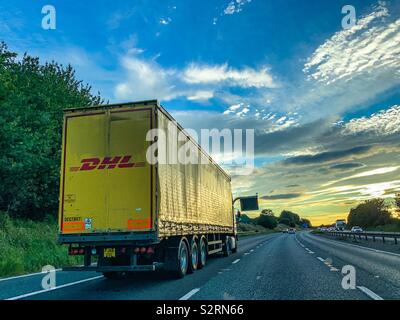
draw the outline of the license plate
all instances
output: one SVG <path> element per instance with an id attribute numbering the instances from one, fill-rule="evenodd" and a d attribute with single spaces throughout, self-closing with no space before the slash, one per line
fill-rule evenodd
<path id="1" fill-rule="evenodd" d="M 106 258 L 111 258 L 116 257 L 116 252 L 115 248 L 106 248 L 105 247 L 103 256 Z"/>

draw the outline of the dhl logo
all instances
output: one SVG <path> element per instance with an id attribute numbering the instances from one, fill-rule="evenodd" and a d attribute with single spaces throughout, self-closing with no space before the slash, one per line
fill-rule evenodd
<path id="1" fill-rule="evenodd" d="M 146 164 L 143 162 L 139 162 L 135 163 L 130 161 L 133 156 L 117 156 L 113 157 L 95 158 L 90 158 L 81 160 L 81 167 L 71 167 L 69 171 L 80 171 L 101 170 L 106 169 L 125 168 L 142 167 Z"/>

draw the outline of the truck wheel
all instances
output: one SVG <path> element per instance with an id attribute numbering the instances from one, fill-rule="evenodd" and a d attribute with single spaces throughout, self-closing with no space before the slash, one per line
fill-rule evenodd
<path id="1" fill-rule="evenodd" d="M 223 253 L 224 257 L 228 257 L 230 255 L 231 251 L 231 247 L 229 239 L 229 237 L 226 237 L 223 245 Z"/>
<path id="2" fill-rule="evenodd" d="M 199 254 L 198 246 L 195 238 L 193 238 L 191 242 L 191 246 L 189 264 L 188 273 L 192 273 L 197 270 L 198 266 Z"/>
<path id="3" fill-rule="evenodd" d="M 206 243 L 204 238 L 201 238 L 199 244 L 199 248 L 198 267 L 199 269 L 203 268 L 206 264 L 207 254 L 207 248 Z"/>
<path id="4" fill-rule="evenodd" d="M 234 253 L 238 252 L 237 251 L 238 243 L 236 238 L 234 237 L 232 237 L 232 239 L 234 243 L 234 247 L 231 248 L 231 252 Z"/>
<path id="5" fill-rule="evenodd" d="M 177 258 L 177 263 L 176 267 L 175 274 L 178 278 L 183 278 L 186 274 L 188 270 L 189 266 L 189 252 L 188 247 L 185 241 L 181 240 L 179 245 Z"/>

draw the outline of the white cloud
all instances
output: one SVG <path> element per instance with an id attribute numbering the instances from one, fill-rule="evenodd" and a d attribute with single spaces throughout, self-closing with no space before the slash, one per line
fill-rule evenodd
<path id="1" fill-rule="evenodd" d="M 223 13 L 225 15 L 234 15 L 232 14 L 238 13 L 242 11 L 242 7 L 246 4 L 251 2 L 251 0 L 232 0 L 234 1 L 230 1 L 227 6 L 224 10 Z"/>
<path id="2" fill-rule="evenodd" d="M 115 87 L 115 95 L 118 99 L 127 100 L 132 99 L 136 100 L 155 99 L 153 98 L 168 100 L 178 96 L 174 86 L 169 79 L 175 75 L 176 71 L 172 69 L 164 69 L 154 61 L 141 59 L 136 55 L 126 55 L 121 60 L 121 64 L 126 73 L 126 78 Z"/>
<path id="3" fill-rule="evenodd" d="M 134 37 L 129 41 L 124 42 L 125 46 L 122 48 L 127 52 L 120 58 L 120 64 L 125 75 L 115 86 L 115 97 L 119 100 L 148 99 L 157 98 L 164 101 L 173 99 L 179 97 L 185 97 L 189 100 L 194 101 L 207 101 L 212 98 L 216 98 L 223 99 L 224 94 L 229 93 L 229 88 L 236 87 L 257 89 L 261 88 L 265 89 L 277 87 L 272 77 L 269 73 L 268 68 L 264 67 L 258 70 L 247 67 L 239 70 L 231 67 L 227 64 L 219 65 L 197 65 L 192 63 L 180 69 L 174 68 L 166 68 L 162 66 L 157 62 L 157 58 L 149 59 L 144 58 L 144 51 L 128 45 L 131 43 L 135 44 L 135 39 Z"/>
<path id="4" fill-rule="evenodd" d="M 163 25 L 168 25 L 172 20 L 172 19 L 168 17 L 166 18 L 160 18 L 159 23 Z"/>
<path id="5" fill-rule="evenodd" d="M 189 100 L 202 101 L 206 101 L 214 97 L 214 92 L 212 91 L 208 91 L 205 90 L 201 91 L 196 91 L 193 95 L 189 95 L 187 98 Z"/>
<path id="6" fill-rule="evenodd" d="M 343 126 L 343 133 L 347 135 L 351 134 L 364 133 L 369 133 L 376 134 L 380 136 L 388 135 L 400 132 L 400 105 L 396 105 L 386 110 L 382 110 L 377 113 L 373 114 L 369 117 L 364 117 L 352 119 L 347 123 Z"/>
<path id="7" fill-rule="evenodd" d="M 257 88 L 276 88 L 277 86 L 267 67 L 263 67 L 258 70 L 247 67 L 240 70 L 230 67 L 226 64 L 218 65 L 203 65 L 191 64 L 183 71 L 183 80 L 189 84 L 214 83 L 222 83 L 224 82 L 228 85 L 246 88 L 254 87 Z"/>
<path id="8" fill-rule="evenodd" d="M 352 28 L 338 32 L 318 48 L 309 59 L 305 66 L 304 71 L 309 74 L 309 78 L 314 79 L 329 84 L 341 80 L 348 81 L 360 75 L 370 72 L 385 70 L 392 70 L 400 67 L 400 59 L 398 58 L 400 54 L 400 18 L 388 24 L 385 19 L 389 15 L 389 11 L 382 3 L 377 9 L 370 14 L 358 20 L 357 24 Z"/>

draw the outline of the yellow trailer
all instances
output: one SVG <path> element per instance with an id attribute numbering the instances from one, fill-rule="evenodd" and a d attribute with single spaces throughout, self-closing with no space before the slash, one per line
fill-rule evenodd
<path id="1" fill-rule="evenodd" d="M 108 277 L 119 276 L 125 272 L 163 268 L 173 271 L 180 277 L 205 265 L 207 255 L 222 252 L 226 255 L 237 250 L 235 215 L 233 210 L 230 178 L 200 147 L 156 100 L 131 103 L 99 106 L 65 110 L 64 120 L 60 192 L 59 227 L 59 243 L 69 245 L 69 254 L 85 256 L 84 267 L 74 267 L 69 270 L 96 270 Z M 154 162 L 150 152 L 160 137 L 152 132 L 156 129 L 166 132 L 172 128 L 185 137 L 185 142 L 173 135 L 166 134 L 165 155 L 170 155 L 184 144 L 188 144 L 203 161 L 199 163 Z M 91 264 L 93 255 L 97 257 L 97 265 Z"/>

